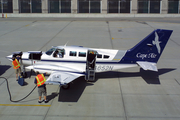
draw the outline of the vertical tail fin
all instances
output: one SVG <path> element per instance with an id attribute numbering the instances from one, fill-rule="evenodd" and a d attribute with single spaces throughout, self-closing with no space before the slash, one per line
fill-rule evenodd
<path id="1" fill-rule="evenodd" d="M 172 30 L 168 30 L 159 29 L 155 30 L 140 42 L 132 48 L 128 50 L 127 51 L 125 55 L 122 59 L 121 62 L 124 63 L 137 63 L 139 61 L 143 61 L 157 63 L 167 43 L 173 31 Z"/>

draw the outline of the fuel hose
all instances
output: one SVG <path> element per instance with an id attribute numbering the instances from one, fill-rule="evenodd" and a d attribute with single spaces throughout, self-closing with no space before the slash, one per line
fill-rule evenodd
<path id="1" fill-rule="evenodd" d="M 28 95 L 23 98 L 19 100 L 12 100 L 11 93 L 9 88 L 9 84 L 7 78 L 3 77 L 0 77 L 1 78 L 5 79 L 5 80 L 7 84 L 7 88 L 9 95 L 11 103 L 12 102 L 19 102 L 25 99 L 34 91 L 37 86 L 37 84 Z"/>

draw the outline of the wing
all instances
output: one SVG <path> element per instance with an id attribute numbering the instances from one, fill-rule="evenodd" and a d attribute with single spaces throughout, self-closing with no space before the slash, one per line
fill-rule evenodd
<path id="1" fill-rule="evenodd" d="M 137 64 L 145 70 L 158 71 L 155 63 L 147 62 L 137 61 Z"/>
<path id="2" fill-rule="evenodd" d="M 65 85 L 71 82 L 77 78 L 84 75 L 84 74 L 73 73 L 61 72 L 53 72 L 48 78 L 45 83 L 46 84 L 51 84 L 56 85 L 54 84 L 59 85 Z"/>
<path id="3" fill-rule="evenodd" d="M 50 84 L 65 85 L 71 82 L 77 78 L 81 76 L 84 76 L 85 74 L 84 72 L 77 69 L 75 69 L 68 67 L 54 65 L 42 64 L 35 64 L 31 66 L 27 66 L 26 69 L 33 70 L 36 72 L 37 71 L 41 72 L 39 73 L 43 73 L 48 72 L 46 73 L 50 74 L 50 75 L 46 81 L 45 85 L 46 84 Z"/>

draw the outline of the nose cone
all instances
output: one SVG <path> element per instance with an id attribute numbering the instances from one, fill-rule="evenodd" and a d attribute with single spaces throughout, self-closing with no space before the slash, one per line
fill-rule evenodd
<path id="1" fill-rule="evenodd" d="M 7 59 L 11 61 L 12 61 L 12 59 L 13 55 L 8 55 L 10 56 L 6 56 Z"/>

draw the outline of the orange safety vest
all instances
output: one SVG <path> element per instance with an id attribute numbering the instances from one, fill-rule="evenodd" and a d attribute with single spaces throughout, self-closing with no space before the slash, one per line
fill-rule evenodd
<path id="1" fill-rule="evenodd" d="M 16 58 L 12 63 L 12 64 L 14 67 L 12 68 L 17 69 L 20 67 L 20 64 L 18 60 Z"/>
<path id="2" fill-rule="evenodd" d="M 43 74 L 38 74 L 36 77 L 37 81 L 37 85 L 38 87 L 42 85 L 46 82 L 46 80 Z"/>

